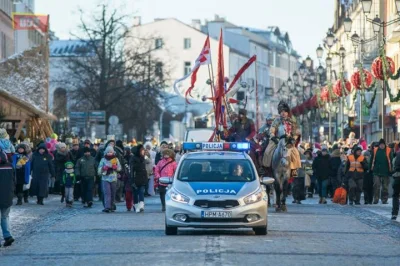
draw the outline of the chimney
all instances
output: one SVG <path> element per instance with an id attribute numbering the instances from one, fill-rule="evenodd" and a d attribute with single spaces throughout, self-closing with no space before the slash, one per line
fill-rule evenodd
<path id="1" fill-rule="evenodd" d="M 198 30 L 201 30 L 201 20 L 199 19 L 193 19 L 191 25 L 192 27 Z"/>
<path id="2" fill-rule="evenodd" d="M 134 16 L 133 21 L 133 26 L 140 26 L 141 24 L 141 17 L 139 16 Z"/>

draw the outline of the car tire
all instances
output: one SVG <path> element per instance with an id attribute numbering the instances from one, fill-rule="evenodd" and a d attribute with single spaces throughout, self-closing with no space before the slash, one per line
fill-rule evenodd
<path id="1" fill-rule="evenodd" d="M 253 228 L 253 230 L 255 233 L 255 235 L 267 235 L 268 231 L 267 233 L 267 226 L 263 227 L 259 227 Z"/>
<path id="2" fill-rule="evenodd" d="M 165 225 L 165 234 L 168 235 L 177 235 L 178 231 L 178 227 L 168 226 L 166 223 Z"/>

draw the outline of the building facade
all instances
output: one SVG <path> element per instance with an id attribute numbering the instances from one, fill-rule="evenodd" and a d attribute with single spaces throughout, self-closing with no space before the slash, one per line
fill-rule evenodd
<path id="1" fill-rule="evenodd" d="M 34 30 L 18 30 L 14 31 L 15 49 L 15 53 L 19 53 L 25 50 L 29 49 L 33 47 L 38 46 L 45 44 L 46 40 L 46 33 L 42 32 L 38 29 Z M 33 0 L 21 0 L 19 1 L 15 1 L 14 6 L 14 12 L 18 13 L 33 14 L 35 13 L 34 7 L 36 2 Z"/>
<path id="2" fill-rule="evenodd" d="M 360 0 L 353 0 L 349 6 L 344 6 L 340 0 L 335 0 L 335 10 L 333 30 L 337 40 L 331 50 L 336 53 L 342 45 L 346 50 L 346 56 L 343 61 L 344 74 L 346 78 L 350 79 L 352 74 L 361 67 L 361 62 L 365 69 L 370 70 L 372 62 L 379 54 L 379 49 L 382 39 L 380 35 L 376 36 L 373 29 L 373 24 L 367 21 Z M 346 100 L 348 108 L 344 107 L 344 115 L 337 113 L 339 124 L 349 129 L 347 133 L 351 131 L 355 132 L 357 137 L 360 137 L 360 117 L 363 127 L 362 136 L 369 142 L 377 140 L 382 137 L 382 121 L 391 108 L 385 108 L 381 85 L 378 80 L 378 88 L 375 101 L 371 108 L 366 108 L 364 104 L 360 104 L 360 98 L 358 95 L 355 102 L 352 101 L 353 95 L 348 96 Z M 367 16 L 371 19 L 378 15 L 383 20 L 385 12 L 385 5 L 381 4 L 385 1 L 373 0 L 372 2 L 371 13 Z M 332 67 L 338 78 L 341 71 L 341 60 L 339 56 L 332 56 Z M 362 40 L 371 40 L 354 48 L 351 37 L 354 33 L 358 34 Z M 352 28 L 352 32 L 349 34 L 345 32 L 343 22 L 347 15 L 353 21 Z M 371 103 L 373 92 L 365 92 L 365 98 L 366 102 Z M 385 134 L 390 131 L 390 127 L 385 127 Z M 354 119 L 353 127 L 349 121 Z"/>
<path id="3" fill-rule="evenodd" d="M 13 0 L 0 0 L 0 59 L 4 59 L 14 54 L 14 33 L 12 23 Z"/>
<path id="4" fill-rule="evenodd" d="M 255 83 L 257 76 L 259 101 L 260 121 L 269 113 L 277 114 L 277 108 L 276 93 L 289 76 L 289 72 L 293 72 L 297 69 L 299 56 L 293 49 L 287 33 L 282 33 L 275 27 L 264 30 L 251 29 L 235 25 L 216 15 L 214 20 L 203 23 L 198 19 L 194 19 L 190 26 L 174 18 L 164 19 L 157 19 L 152 23 L 142 24 L 140 16 L 135 18 L 135 24 L 132 28 L 132 36 L 145 37 L 153 36 L 155 40 L 154 47 L 160 47 L 155 54 L 159 59 L 170 71 L 167 91 L 172 92 L 174 81 L 186 75 L 190 70 L 203 47 L 206 36 L 210 35 L 211 55 L 213 66 L 217 63 L 218 40 L 222 28 L 224 42 L 223 51 L 224 55 L 225 75 L 231 82 L 239 70 L 253 55 L 257 55 L 257 63 L 252 65 L 241 77 L 241 81 L 246 81 L 250 89 L 240 89 L 236 96 L 238 100 L 243 100 L 247 97 L 247 109 L 251 118 L 255 118 L 256 114 Z M 211 96 L 210 86 L 205 83 L 210 78 L 207 66 L 202 66 L 197 75 L 197 81 L 193 96 L 199 100 L 204 96 Z M 190 78 L 177 85 L 182 94 L 190 85 Z M 214 66 L 214 76 L 217 71 Z"/>

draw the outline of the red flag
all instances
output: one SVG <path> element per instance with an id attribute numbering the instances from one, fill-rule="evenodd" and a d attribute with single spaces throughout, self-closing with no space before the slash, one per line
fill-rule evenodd
<path id="1" fill-rule="evenodd" d="M 218 55 L 217 72 L 216 93 L 215 97 L 216 99 L 215 107 L 215 111 L 216 129 L 221 124 L 226 127 L 226 119 L 224 119 L 225 114 L 224 109 L 225 109 L 224 102 L 225 91 L 224 84 L 224 79 L 225 79 L 224 75 L 223 44 L 223 32 L 221 27 L 221 29 L 219 43 Z"/>
<path id="2" fill-rule="evenodd" d="M 202 50 L 200 54 L 196 60 L 193 68 L 190 73 L 189 73 L 185 76 L 182 78 L 175 81 L 174 85 L 174 89 L 177 94 L 180 95 L 179 91 L 176 87 L 177 83 L 178 83 L 186 79 L 190 76 L 191 76 L 191 85 L 185 93 L 185 97 L 187 102 L 190 103 L 187 99 L 188 94 L 189 95 L 191 96 L 191 91 L 193 90 L 195 83 L 197 79 L 197 73 L 201 65 L 206 65 L 211 63 L 210 50 L 210 45 L 209 36 L 207 36 L 207 37 Z"/>
<path id="3" fill-rule="evenodd" d="M 233 81 L 231 83 L 227 91 L 227 93 L 232 89 L 235 84 L 239 79 L 241 76 L 251 65 L 253 63 L 256 61 L 256 55 L 255 55 L 251 57 L 246 64 L 242 66 L 242 67 L 235 76 Z"/>

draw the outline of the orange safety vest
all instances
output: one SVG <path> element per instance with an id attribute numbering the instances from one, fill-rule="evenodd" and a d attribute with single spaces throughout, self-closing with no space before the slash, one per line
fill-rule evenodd
<path id="1" fill-rule="evenodd" d="M 386 148 L 386 154 L 388 162 L 389 168 L 389 172 L 390 172 L 392 168 L 391 166 L 391 162 L 390 157 L 391 149 L 387 147 Z M 374 168 L 375 164 L 376 154 L 379 148 L 380 147 L 376 147 L 375 149 L 374 147 L 374 154 L 373 152 L 374 157 L 373 159 L 372 168 Z"/>
<path id="2" fill-rule="evenodd" d="M 354 155 L 349 155 L 348 157 L 350 165 L 349 171 L 352 172 L 364 172 L 364 170 L 361 163 L 364 161 L 364 156 L 360 155 L 356 160 Z"/>

